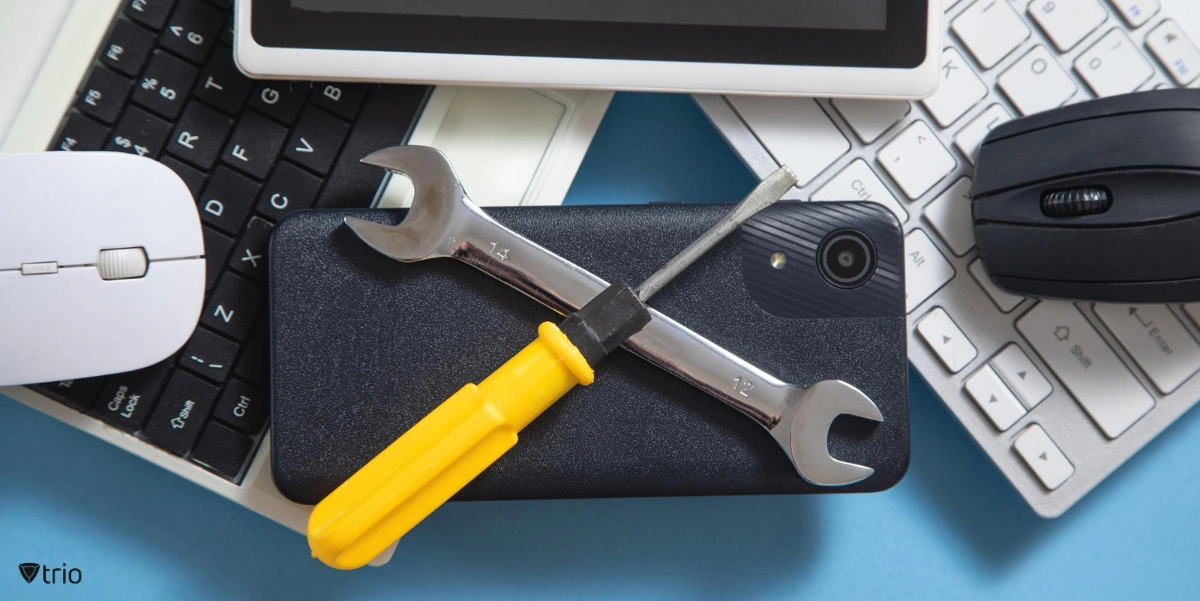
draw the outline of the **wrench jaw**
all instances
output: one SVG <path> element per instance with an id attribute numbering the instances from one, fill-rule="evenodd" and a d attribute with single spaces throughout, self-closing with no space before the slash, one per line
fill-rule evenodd
<path id="1" fill-rule="evenodd" d="M 830 380 L 817 383 L 803 390 L 796 402 L 790 403 L 781 423 L 771 432 L 788 453 L 798 472 L 806 481 L 819 486 L 845 486 L 862 481 L 874 474 L 873 468 L 842 461 L 830 456 L 827 442 L 830 425 L 839 415 L 849 415 L 878 422 L 883 422 L 883 416 L 873 401 L 856 388 L 842 381 Z"/>
<path id="2" fill-rule="evenodd" d="M 344 222 L 362 241 L 378 252 L 395 260 L 403 262 L 415 262 L 435 256 L 429 250 L 427 241 L 423 241 L 419 235 L 410 228 L 403 227 L 407 220 L 396 226 L 389 226 L 353 217 L 346 216 Z"/>
<path id="3" fill-rule="evenodd" d="M 414 201 L 403 222 L 395 226 L 388 226 L 351 217 L 344 218 L 345 223 L 362 240 L 377 251 L 395 260 L 409 262 L 448 256 L 443 246 L 456 226 L 463 222 L 463 214 L 478 211 L 466 196 L 462 186 L 449 161 L 441 152 L 433 148 L 421 146 L 396 146 L 373 152 L 362 159 L 363 163 L 384 168 L 392 173 L 405 175 L 411 180 L 415 190 Z"/>
<path id="4" fill-rule="evenodd" d="M 442 152 L 432 147 L 420 146 L 393 146 L 373 152 L 361 159 L 362 163 L 383 168 L 393 173 L 401 174 L 410 178 L 414 187 L 414 198 L 425 200 L 436 199 L 435 206 L 450 202 L 460 201 L 465 195 L 464 189 L 449 160 Z M 413 206 L 415 210 L 420 210 L 421 206 Z"/>

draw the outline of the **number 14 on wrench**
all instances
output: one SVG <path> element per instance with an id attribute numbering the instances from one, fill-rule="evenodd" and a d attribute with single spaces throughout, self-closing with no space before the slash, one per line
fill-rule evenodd
<path id="1" fill-rule="evenodd" d="M 404 263 L 439 258 L 454 258 L 480 269 L 561 314 L 576 311 L 609 285 L 604 280 L 497 223 L 470 201 L 448 160 L 436 149 L 416 146 L 401 146 L 379 150 L 362 161 L 410 177 L 416 192 L 404 222 L 391 226 L 349 217 L 345 222 L 365 243 L 386 256 Z M 874 474 L 873 468 L 841 461 L 829 455 L 827 441 L 829 426 L 838 415 L 850 415 L 874 421 L 884 420 L 877 406 L 859 390 L 843 381 L 829 380 L 803 387 L 783 382 L 651 308 L 652 320 L 623 347 L 731 406 L 763 426 L 781 446 L 800 475 L 811 484 L 840 487 L 858 482 Z M 762 183 L 781 196 L 796 182 L 777 172 Z"/>

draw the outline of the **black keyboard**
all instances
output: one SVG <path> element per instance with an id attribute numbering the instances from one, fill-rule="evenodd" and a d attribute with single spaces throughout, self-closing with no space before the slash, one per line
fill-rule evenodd
<path id="1" fill-rule="evenodd" d="M 129 0 L 114 22 L 50 150 L 104 150 L 134 153 L 159 160 L 179 174 L 197 200 L 207 257 L 207 292 L 200 325 L 184 348 L 171 359 L 135 372 L 36 385 L 32 388 L 169 452 L 188 459 L 233 482 L 240 482 L 251 456 L 265 433 L 268 413 L 268 360 L 266 304 L 267 242 L 273 224 L 293 211 L 316 207 L 341 208 L 369 206 L 383 177 L 377 170 L 358 163 L 370 151 L 405 142 L 430 90 L 423 86 L 257 81 L 244 77 L 233 64 L 230 0 Z"/>

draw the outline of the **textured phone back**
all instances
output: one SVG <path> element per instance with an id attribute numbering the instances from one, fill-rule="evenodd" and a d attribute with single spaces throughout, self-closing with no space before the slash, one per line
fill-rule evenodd
<path id="1" fill-rule="evenodd" d="M 855 385 L 878 404 L 886 420 L 881 424 L 841 417 L 832 426 L 829 448 L 836 457 L 876 468 L 874 476 L 846 488 L 822 488 L 803 482 L 768 432 L 731 408 L 621 349 L 598 368 L 595 384 L 571 391 L 522 432 L 519 444 L 461 492 L 456 499 L 495 499 L 876 491 L 890 487 L 904 475 L 909 456 L 902 232 L 889 212 L 871 203 L 780 203 L 755 217 L 655 296 L 650 305 L 783 380 L 804 386 L 824 379 L 840 379 Z M 275 226 L 270 251 L 272 472 L 284 495 L 300 503 L 314 504 L 461 386 L 481 380 L 535 337 L 538 323 L 561 318 L 516 291 L 466 265 L 447 258 L 403 265 L 362 244 L 341 221 L 347 214 L 388 224 L 401 222 L 404 211 L 299 211 Z M 501 208 L 487 211 L 499 221 L 603 278 L 638 283 L 728 211 L 728 205 Z M 865 295 L 849 296 L 827 285 L 765 287 L 771 272 L 745 268 L 759 299 L 764 294 L 805 295 L 797 306 L 826 306 L 825 315 L 849 312 L 870 317 L 778 317 L 760 308 L 746 291 L 743 262 L 776 247 L 789 253 L 789 268 L 815 270 L 815 246 L 825 234 L 845 226 L 869 232 L 879 254 L 879 270 Z"/>

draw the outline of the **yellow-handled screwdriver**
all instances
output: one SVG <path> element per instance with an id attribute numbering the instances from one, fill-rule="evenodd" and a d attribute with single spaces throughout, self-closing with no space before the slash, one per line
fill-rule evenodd
<path id="1" fill-rule="evenodd" d="M 769 177 L 712 228 L 660 268 L 635 290 L 618 279 L 576 312 L 569 314 L 559 326 L 546 321 L 539 326 L 537 338 L 479 384 L 468 383 L 361 468 L 315 507 L 308 522 L 307 537 L 314 557 L 337 569 L 354 569 L 367 564 L 465 486 L 518 442 L 517 433 L 577 384 L 590 385 L 594 378 L 593 368 L 652 319 L 643 302 L 751 216 L 778 200 L 796 181 L 795 175 L 785 166 Z"/>

